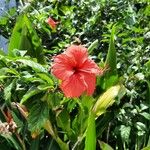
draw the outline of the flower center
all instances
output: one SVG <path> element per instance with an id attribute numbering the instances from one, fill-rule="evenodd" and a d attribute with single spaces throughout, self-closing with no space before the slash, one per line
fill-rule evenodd
<path id="1" fill-rule="evenodd" d="M 76 66 L 72 68 L 75 74 L 76 73 L 78 72 L 78 68 Z"/>

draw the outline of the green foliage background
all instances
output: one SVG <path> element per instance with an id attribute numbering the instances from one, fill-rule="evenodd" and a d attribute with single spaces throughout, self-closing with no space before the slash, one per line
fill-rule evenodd
<path id="1" fill-rule="evenodd" d="M 0 17 L 0 34 L 9 39 L 9 44 L 8 55 L 1 53 L 0 58 L 0 102 L 1 108 L 7 108 L 11 109 L 13 118 L 17 124 L 19 137 L 14 134 L 10 137 L 6 137 L 0 136 L 0 148 L 7 149 L 48 149 L 67 149 L 69 144 L 69 149 L 84 149 L 84 143 L 86 143 L 86 150 L 88 149 L 88 141 L 95 142 L 88 138 L 84 141 L 82 136 L 90 119 L 93 123 L 87 130 L 90 138 L 92 131 L 89 129 L 96 128 L 96 133 L 91 136 L 96 136 L 97 143 L 95 149 L 137 150 L 141 150 L 142 148 L 150 146 L 150 127 L 150 54 L 150 4 L 149 0 L 79 0 L 64 0 L 26 1 L 21 0 L 19 5 L 15 8 L 10 9 L 7 14 Z M 68 45 L 73 43 L 85 45 L 88 49 L 91 56 L 101 67 L 106 67 L 109 63 L 109 68 L 105 75 L 97 79 L 97 87 L 93 97 L 81 97 L 81 101 L 82 105 L 77 101 L 66 99 L 59 90 L 57 80 L 48 72 L 54 55 L 58 54 L 65 50 Z M 126 89 L 126 93 L 124 97 L 116 99 L 114 105 L 107 109 L 105 113 L 97 118 L 94 125 L 92 115 L 88 118 L 90 110 L 90 106 L 93 105 L 102 93 L 118 82 L 123 84 Z M 29 111 L 29 116 L 25 119 L 17 108 L 12 106 L 12 102 L 17 102 L 25 105 Z M 55 30 L 52 30 L 49 25 L 45 22 L 49 16 L 59 22 Z M 35 133 L 36 139 L 31 138 L 31 133 Z M 0 117 L 3 122 L 5 120 L 1 112 Z M 48 121 L 50 116 L 50 122 Z"/>

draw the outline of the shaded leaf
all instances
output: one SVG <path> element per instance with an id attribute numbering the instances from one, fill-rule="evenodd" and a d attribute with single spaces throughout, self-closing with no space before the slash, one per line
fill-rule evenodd
<path id="1" fill-rule="evenodd" d="M 70 120 L 71 122 L 69 114 L 66 110 L 65 108 L 64 110 L 63 110 L 59 112 L 57 112 L 56 117 L 58 127 L 62 128 L 64 132 L 65 130 L 67 134 L 67 135 L 71 136 L 72 135 L 72 131 L 70 125 Z"/>
<path id="2" fill-rule="evenodd" d="M 14 79 L 9 85 L 4 88 L 4 99 L 8 102 L 12 101 L 11 100 L 12 92 L 12 90 L 16 83 L 16 79 Z"/>
<path id="3" fill-rule="evenodd" d="M 0 135 L 6 139 L 8 143 L 12 144 L 15 149 L 17 150 L 21 150 L 22 148 L 20 144 L 19 146 L 19 142 L 11 135 L 2 135 L 2 134 Z"/>
<path id="4" fill-rule="evenodd" d="M 31 87 L 27 92 L 25 95 L 24 94 L 20 102 L 22 104 L 28 100 L 28 99 L 37 94 L 41 92 L 38 88 L 34 87 Z"/>
<path id="5" fill-rule="evenodd" d="M 46 120 L 44 125 L 44 129 L 46 129 L 51 136 L 52 134 L 52 137 L 55 137 L 55 134 L 51 123 L 50 120 Z"/>
<path id="6" fill-rule="evenodd" d="M 88 48 L 88 53 L 91 54 L 95 48 L 97 48 L 99 44 L 98 40 L 95 40 Z"/>
<path id="7" fill-rule="evenodd" d="M 39 133 L 40 135 L 41 128 L 44 128 L 45 124 L 48 119 L 49 115 L 49 110 L 48 106 L 46 102 L 38 101 L 40 102 L 35 103 L 31 109 L 30 111 L 27 120 L 28 118 L 28 125 L 29 129 L 31 132 L 32 133 L 36 132 L 38 136 Z"/>
<path id="8" fill-rule="evenodd" d="M 108 52 L 105 63 L 105 66 L 108 66 L 110 70 L 109 69 L 109 74 L 112 75 L 116 75 L 117 74 L 116 67 L 117 62 L 116 61 L 116 51 L 114 42 L 115 32 L 115 26 L 112 27 L 112 28 L 110 40 Z"/>
<path id="9" fill-rule="evenodd" d="M 81 98 L 82 99 L 76 99 L 76 105 L 74 105 L 76 108 L 77 104 L 79 107 L 79 111 L 74 120 L 73 121 L 73 126 L 72 124 L 74 131 L 75 129 L 75 133 L 79 135 L 83 133 L 83 131 L 84 133 L 87 127 L 89 114 L 91 110 L 92 105 L 94 101 L 94 98 L 90 96 L 83 95 Z"/>
<path id="10" fill-rule="evenodd" d="M 38 138 L 32 140 L 31 143 L 30 150 L 39 150 L 40 140 L 39 136 Z"/>
<path id="11" fill-rule="evenodd" d="M 16 24 L 13 30 L 13 32 L 10 39 L 9 48 L 9 56 L 13 56 L 15 55 L 13 53 L 14 49 L 24 50 L 28 52 L 26 53 L 32 57 L 37 58 L 38 62 L 42 63 L 46 62 L 44 60 L 42 44 L 41 45 L 41 40 L 38 36 L 36 32 L 33 28 L 31 23 L 25 14 L 24 15 L 20 15 L 17 20 Z"/>

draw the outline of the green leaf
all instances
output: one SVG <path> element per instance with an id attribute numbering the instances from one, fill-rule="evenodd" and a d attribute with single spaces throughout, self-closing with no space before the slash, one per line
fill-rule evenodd
<path id="1" fill-rule="evenodd" d="M 39 150 L 40 141 L 40 137 L 36 137 L 38 138 L 32 140 L 31 142 L 30 140 L 31 145 L 30 146 L 30 150 Z"/>
<path id="2" fill-rule="evenodd" d="M 4 55 L 6 55 L 4 51 L 0 49 L 0 55 L 6 56 Z"/>
<path id="3" fill-rule="evenodd" d="M 140 150 L 150 150 L 150 146 L 146 146 L 148 147 L 144 147 L 143 149 Z"/>
<path id="4" fill-rule="evenodd" d="M 21 119 L 12 111 L 11 113 L 13 117 L 14 122 L 17 124 L 17 128 L 23 128 L 23 124 L 24 125 Z"/>
<path id="5" fill-rule="evenodd" d="M 66 15 L 71 15 L 69 14 L 74 12 L 73 11 L 74 6 L 68 6 L 70 7 L 66 6 L 62 6 L 58 9 L 60 10 Z"/>
<path id="6" fill-rule="evenodd" d="M 144 123 L 140 122 L 136 122 L 136 124 L 135 124 L 137 129 L 139 130 L 143 130 L 143 132 L 146 128 L 146 125 Z"/>
<path id="7" fill-rule="evenodd" d="M 78 113 L 73 121 L 73 125 L 72 126 L 75 131 L 76 134 L 81 135 L 84 131 L 85 133 L 85 131 L 87 127 L 89 114 L 93 105 L 94 99 L 93 97 L 84 95 L 80 98 L 82 99 L 74 99 L 75 102 L 76 100 L 76 104 L 74 106 L 75 108 L 78 104 L 79 108 Z M 71 104 L 70 102 L 68 106 Z"/>
<path id="8" fill-rule="evenodd" d="M 84 111 L 88 111 L 86 113 L 88 114 L 90 112 L 92 105 L 93 107 L 93 102 L 96 100 L 91 96 L 83 95 L 81 99 L 81 102 L 84 108 Z"/>
<path id="9" fill-rule="evenodd" d="M 99 83 L 103 90 L 104 89 L 105 90 L 111 87 L 112 86 L 116 85 L 118 82 L 118 75 L 112 75 L 110 76 L 109 72 L 104 75 L 106 76 L 103 76 L 99 79 L 100 83 Z"/>
<path id="10" fill-rule="evenodd" d="M 11 76 L 0 75 L 0 80 L 2 80 L 6 78 L 10 78 Z"/>
<path id="11" fill-rule="evenodd" d="M 141 115 L 148 120 L 150 120 L 150 114 L 146 112 L 143 112 L 139 114 Z"/>
<path id="12" fill-rule="evenodd" d="M 15 149 L 17 150 L 21 150 L 22 149 L 21 146 L 20 146 L 18 141 L 11 135 L 2 135 L 2 134 L 0 135 L 6 139 L 8 143 L 12 144 Z"/>
<path id="13" fill-rule="evenodd" d="M 71 122 L 69 114 L 65 108 L 64 110 L 60 111 L 57 112 L 56 117 L 58 127 L 59 127 L 63 129 L 63 131 L 66 131 L 67 135 L 71 136 L 72 135 L 72 131 L 70 127 L 70 120 Z"/>
<path id="14" fill-rule="evenodd" d="M 115 118 L 113 117 L 115 117 L 113 112 L 109 111 L 110 112 L 106 112 L 104 115 L 104 117 L 102 117 L 100 121 L 96 122 L 96 132 L 98 134 L 96 134 L 98 138 L 100 136 L 101 138 L 103 131 L 104 133 L 105 128 L 107 130 L 108 127 L 110 122 Z"/>
<path id="15" fill-rule="evenodd" d="M 99 44 L 98 39 L 96 40 L 89 46 L 88 51 L 90 55 L 93 51 L 93 50 L 97 48 Z"/>
<path id="16" fill-rule="evenodd" d="M 12 92 L 12 90 L 16 83 L 16 79 L 14 79 L 9 85 L 4 88 L 4 99 L 8 102 L 12 101 L 11 100 Z"/>
<path id="17" fill-rule="evenodd" d="M 65 150 L 69 150 L 69 146 L 68 143 L 63 142 L 59 137 L 59 135 L 58 137 L 56 133 L 55 135 L 53 128 L 52 129 L 52 125 L 50 121 L 51 120 L 46 120 L 44 125 L 44 129 L 46 129 L 51 136 L 56 140 L 60 148 L 60 149 Z"/>
<path id="18" fill-rule="evenodd" d="M 147 67 L 150 72 L 150 59 L 146 64 Z"/>
<path id="19" fill-rule="evenodd" d="M 83 150 L 96 150 L 96 132 L 95 119 L 95 115 L 91 112 L 88 119 L 88 124 L 86 132 L 85 147 L 85 149 Z"/>
<path id="20" fill-rule="evenodd" d="M 13 51 L 15 49 L 20 49 L 19 44 L 20 44 L 21 34 L 24 22 L 23 20 L 23 16 L 19 16 L 21 17 L 18 17 L 16 24 L 14 28 L 10 39 L 9 48 L 8 47 L 9 51 L 9 55 L 12 56 L 13 56 L 12 50 Z"/>
<path id="21" fill-rule="evenodd" d="M 1 17 L 0 15 L 0 25 L 6 25 L 9 19 L 8 17 Z"/>
<path id="22" fill-rule="evenodd" d="M 114 85 L 118 82 L 118 76 L 116 74 L 115 76 L 113 75 L 108 78 L 106 78 L 105 82 L 106 86 L 105 84 L 106 87 L 110 87 Z M 107 81 L 106 82 L 106 80 L 107 80 Z"/>
<path id="23" fill-rule="evenodd" d="M 39 89 L 35 87 L 31 87 L 27 92 L 25 95 L 24 94 L 20 102 L 22 104 L 28 100 L 28 99 L 37 94 L 41 92 L 41 90 L 39 90 Z"/>
<path id="24" fill-rule="evenodd" d="M 115 25 L 112 27 L 110 40 L 108 52 L 105 63 L 105 66 L 108 66 L 110 70 L 109 69 L 109 74 L 112 75 L 116 75 L 117 74 L 116 65 L 117 64 L 116 59 L 116 51 L 114 42 L 115 32 Z"/>
<path id="25" fill-rule="evenodd" d="M 48 133 L 54 138 L 56 138 L 56 135 L 55 134 L 51 123 L 50 120 L 46 120 L 46 121 L 43 127 L 44 127 L 45 131 L 46 129 Z"/>
<path id="26" fill-rule="evenodd" d="M 137 135 L 140 136 L 144 136 L 147 130 L 147 128 L 145 124 L 141 122 L 136 122 L 135 126 L 137 129 L 138 130 Z"/>
<path id="27" fill-rule="evenodd" d="M 26 50 L 12 49 L 14 50 L 12 50 L 13 54 L 13 58 L 18 57 L 23 57 L 27 54 L 27 50 Z"/>
<path id="28" fill-rule="evenodd" d="M 93 108 L 93 111 L 97 117 L 101 115 L 107 111 L 105 110 L 115 102 L 115 99 L 118 95 L 120 99 L 125 93 L 125 89 L 124 86 L 120 85 L 115 85 L 117 86 L 114 86 L 110 88 L 105 92 L 101 95 L 95 104 Z"/>
<path id="29" fill-rule="evenodd" d="M 39 72 L 43 72 L 47 73 L 46 67 L 45 69 L 41 64 L 40 64 L 31 60 L 23 59 L 18 59 L 15 61 L 19 62 L 23 63 L 23 64 L 28 66 L 32 68 L 34 71 Z"/>
<path id="30" fill-rule="evenodd" d="M 41 42 L 41 40 L 38 36 L 36 32 L 33 28 L 31 23 L 25 14 L 24 15 L 20 15 L 17 20 L 16 24 L 13 30 L 13 32 L 10 39 L 9 48 L 9 56 L 14 56 L 13 51 L 15 49 L 23 50 L 27 51 L 27 55 L 28 55 L 37 59 L 39 61 L 37 62 L 43 63 L 45 62 L 43 54 L 43 50 Z"/>
<path id="31" fill-rule="evenodd" d="M 13 74 L 19 76 L 19 73 L 15 70 L 17 69 L 2 67 L 4 68 L 0 69 L 0 75 L 3 75 L 1 74 L 5 75 L 7 73 Z"/>
<path id="32" fill-rule="evenodd" d="M 130 126 L 121 125 L 120 129 L 121 137 L 123 141 L 128 143 L 129 141 L 129 139 L 131 128 Z"/>
<path id="33" fill-rule="evenodd" d="M 100 146 L 101 150 L 113 150 L 113 148 L 109 145 L 106 143 L 102 141 L 98 141 Z"/>
<path id="34" fill-rule="evenodd" d="M 50 89 L 50 90 L 54 89 L 53 86 L 51 86 L 47 84 L 47 86 L 45 83 L 44 85 L 40 85 L 37 87 L 39 90 L 43 90 L 44 91 Z"/>
<path id="35" fill-rule="evenodd" d="M 32 82 L 33 83 L 38 82 L 42 84 L 46 84 L 47 83 L 43 80 L 39 78 L 33 77 L 23 76 L 23 80 Z"/>
<path id="36" fill-rule="evenodd" d="M 54 85 L 54 83 L 51 76 L 49 75 L 51 74 L 41 73 L 36 74 L 42 79 L 44 80 L 48 83 L 50 84 L 48 85 Z"/>
<path id="37" fill-rule="evenodd" d="M 34 104 L 29 113 L 29 115 L 27 119 L 28 121 L 28 125 L 29 129 L 31 132 L 31 133 L 35 132 L 39 134 L 41 130 L 41 128 L 44 128 L 46 122 L 47 122 L 49 115 L 49 110 L 48 106 L 46 102 L 38 101 L 38 102 Z"/>

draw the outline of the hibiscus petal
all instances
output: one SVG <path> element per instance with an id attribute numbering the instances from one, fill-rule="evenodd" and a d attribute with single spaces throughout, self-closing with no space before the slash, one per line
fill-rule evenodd
<path id="1" fill-rule="evenodd" d="M 68 79 L 62 82 L 61 86 L 60 86 L 66 97 L 68 97 L 72 98 L 81 96 L 84 91 L 86 90 L 86 86 L 83 80 L 80 75 L 81 74 L 75 74 L 73 75 Z"/>
<path id="2" fill-rule="evenodd" d="M 65 54 L 73 59 L 77 62 L 77 66 L 80 67 L 88 58 L 88 53 L 86 48 L 80 45 L 79 46 L 75 45 L 70 45 L 72 46 L 68 47 L 65 53 Z"/>
<path id="3" fill-rule="evenodd" d="M 58 56 L 54 57 L 54 62 L 52 66 L 52 73 L 58 78 L 62 80 L 68 79 L 74 72 L 74 70 L 72 68 L 73 65 L 74 67 L 75 63 L 73 60 L 74 59 L 69 58 L 68 56 L 64 54 L 59 54 L 61 55 L 56 55 Z"/>
<path id="4" fill-rule="evenodd" d="M 87 95 L 92 95 L 94 92 L 96 84 L 96 76 L 93 74 L 86 73 L 82 72 L 82 75 L 87 86 L 86 89 Z"/>
<path id="5" fill-rule="evenodd" d="M 59 22 L 55 22 L 50 16 L 47 20 L 47 22 L 53 30 L 54 29 L 55 29 L 58 23 Z"/>
<path id="6" fill-rule="evenodd" d="M 81 69 L 79 69 L 79 71 L 87 73 L 89 73 L 97 75 L 102 74 L 102 71 L 93 60 L 89 59 L 88 60 L 87 59 L 81 67 Z"/>

